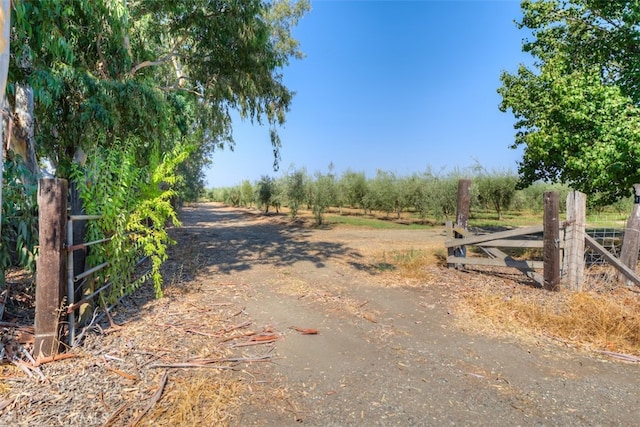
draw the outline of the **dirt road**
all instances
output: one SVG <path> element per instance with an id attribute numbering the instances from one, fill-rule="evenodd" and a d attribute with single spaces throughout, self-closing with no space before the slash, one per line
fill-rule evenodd
<path id="1" fill-rule="evenodd" d="M 275 344 L 275 362 L 264 366 L 268 378 L 286 387 L 289 398 L 273 399 L 246 408 L 233 424 L 274 426 L 306 424 L 315 426 L 508 425 L 637 425 L 640 415 L 640 367 L 602 359 L 543 340 L 518 341 L 514 338 L 492 338 L 465 333 L 456 321 L 455 285 L 463 286 L 468 274 L 450 272 L 433 266 L 433 281 L 408 287 L 397 275 L 378 270 L 373 266 L 394 249 L 407 249 L 442 244 L 441 231 L 336 229 L 293 227 L 248 211 L 207 204 L 183 209 L 183 226 L 175 235 L 181 244 L 189 245 L 198 252 L 203 290 L 224 282 L 228 291 L 241 296 L 246 314 L 257 324 L 282 333 L 284 337 Z M 318 335 L 302 335 L 294 327 L 319 329 Z"/>

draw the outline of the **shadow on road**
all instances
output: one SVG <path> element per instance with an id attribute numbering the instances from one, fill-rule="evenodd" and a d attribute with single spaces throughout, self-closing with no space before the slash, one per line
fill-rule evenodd
<path id="1" fill-rule="evenodd" d="M 252 213 L 242 210 L 210 205 L 200 205 L 196 208 L 185 207 L 180 215 L 183 226 L 172 230 L 171 236 L 180 243 L 173 249 L 173 253 L 182 253 L 177 259 L 191 259 L 204 267 L 210 267 L 212 273 L 230 274 L 251 269 L 253 265 L 271 265 L 275 267 L 289 266 L 297 262 L 307 261 L 317 268 L 323 268 L 327 259 L 340 258 L 351 264 L 357 264 L 364 256 L 341 243 L 308 240 L 313 231 L 298 226 L 286 225 L 278 222 L 276 218 L 257 213 Z"/>

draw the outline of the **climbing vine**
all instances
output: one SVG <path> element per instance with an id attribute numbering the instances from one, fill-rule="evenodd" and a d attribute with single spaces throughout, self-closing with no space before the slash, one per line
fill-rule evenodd
<path id="1" fill-rule="evenodd" d="M 166 248 L 172 243 L 166 228 L 167 223 L 180 224 L 170 200 L 176 193 L 170 187 L 178 182 L 174 172 L 177 165 L 189 155 L 188 147 L 177 144 L 172 152 L 163 154 L 155 153 L 151 158 L 147 167 L 136 166 L 134 146 L 140 142 L 133 139 L 124 144 L 124 148 L 96 151 L 88 156 L 89 160 L 84 167 L 74 166 L 72 178 L 76 185 L 87 215 L 102 215 L 99 220 L 89 222 L 87 226 L 86 242 L 109 238 L 106 244 L 92 246 L 86 261 L 88 269 L 108 261 L 108 267 L 95 275 L 96 286 L 110 281 L 111 287 L 106 299 L 109 303 L 136 289 L 149 278 L 153 281 L 156 296 L 162 297 L 162 276 L 159 268 L 167 256 Z M 135 279 L 137 262 L 143 255 L 151 260 L 151 268 L 148 274 Z"/>

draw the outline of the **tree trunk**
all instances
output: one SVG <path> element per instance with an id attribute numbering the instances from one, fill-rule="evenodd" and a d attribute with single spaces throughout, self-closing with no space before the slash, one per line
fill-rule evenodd
<path id="1" fill-rule="evenodd" d="M 10 56 L 9 43 L 10 45 L 10 12 L 11 0 L 2 0 L 0 15 L 0 26 L 2 27 L 2 31 L 0 34 L 0 105 L 3 105 L 5 96 L 7 81 Z M 0 147 L 0 225 L 1 223 L 2 191 L 3 173 L 4 157 L 3 153 L 4 145 L 4 141 L 2 128 L 0 125 L 0 143 L 3 147 Z"/>
<path id="2" fill-rule="evenodd" d="M 15 96 L 15 110 L 13 115 L 14 121 L 12 138 L 17 148 L 16 152 L 20 154 L 28 169 L 36 180 L 39 172 L 35 149 L 34 126 L 34 97 L 32 88 L 27 85 L 17 84 Z"/>

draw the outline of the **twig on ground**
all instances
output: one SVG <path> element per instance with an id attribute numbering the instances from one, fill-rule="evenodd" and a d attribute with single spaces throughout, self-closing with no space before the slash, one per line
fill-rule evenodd
<path id="1" fill-rule="evenodd" d="M 108 427 L 113 424 L 116 418 L 126 409 L 129 404 L 130 403 L 126 402 L 116 409 L 114 412 L 107 420 L 103 425 L 103 427 Z"/>
<path id="2" fill-rule="evenodd" d="M 220 363 L 250 363 L 267 361 L 273 357 L 270 355 L 262 355 L 264 356 L 240 358 L 205 359 L 195 360 L 189 362 L 173 363 L 163 363 L 150 365 L 149 368 L 205 368 L 228 369 L 233 369 L 233 367 L 227 366 L 219 366 L 213 364 Z"/>
<path id="3" fill-rule="evenodd" d="M 162 378 L 158 389 L 149 403 L 130 425 L 130 427 L 135 427 L 142 419 L 146 414 L 160 399 L 167 382 L 168 378 L 168 372 L 165 372 Z"/>
<path id="4" fill-rule="evenodd" d="M 600 349 L 599 353 L 607 355 L 611 357 L 619 359 L 630 362 L 640 362 L 640 357 L 632 355 L 613 352 L 601 350 Z"/>
<path id="5" fill-rule="evenodd" d="M 106 365 L 104 365 L 106 369 L 129 380 L 136 381 L 137 377 L 128 373 L 125 372 L 109 366 L 105 364 Z"/>
<path id="6" fill-rule="evenodd" d="M 304 335 L 316 335 L 320 332 L 316 329 L 310 328 L 303 328 L 295 326 L 291 326 L 290 329 L 292 329 Z"/>
<path id="7" fill-rule="evenodd" d="M 219 338 L 220 335 L 211 333 L 204 332 L 189 328 L 184 328 L 169 324 L 161 324 L 158 326 L 163 326 L 173 328 L 182 331 L 182 332 L 191 333 L 198 335 L 206 336 L 215 338 Z"/>
<path id="8" fill-rule="evenodd" d="M 230 344 L 229 346 L 233 348 L 249 346 L 264 344 L 267 344 L 276 342 L 279 338 L 277 336 L 276 338 L 259 340 L 250 340 L 245 342 L 235 343 Z"/>
<path id="9" fill-rule="evenodd" d="M 115 322 L 112 317 L 109 311 L 109 309 L 104 298 L 101 298 L 103 303 L 103 308 L 104 312 L 106 315 L 110 324 L 110 328 L 114 330 L 119 330 L 123 328 L 123 326 L 116 323 Z"/>
<path id="10" fill-rule="evenodd" d="M 235 368 L 231 366 L 226 366 L 210 365 L 198 363 L 183 362 L 185 363 L 178 363 L 154 364 L 149 366 L 150 369 L 161 368 L 204 368 L 211 369 L 230 370 L 234 370 Z"/>
<path id="11" fill-rule="evenodd" d="M 254 322 L 250 321 L 247 321 L 240 324 L 232 326 L 225 328 L 221 331 L 221 334 L 228 333 L 238 329 L 241 329 L 245 327 L 249 326 Z"/>
<path id="12" fill-rule="evenodd" d="M 241 310 L 230 316 L 232 317 L 236 317 L 241 314 L 246 312 L 245 311 L 246 307 L 243 307 Z"/>
<path id="13" fill-rule="evenodd" d="M 255 335 L 258 333 L 254 331 L 246 331 L 248 332 L 233 335 L 222 339 L 217 342 L 222 343 L 224 343 L 238 338 L 242 338 Z"/>
<path id="14" fill-rule="evenodd" d="M 78 354 L 70 353 L 61 353 L 63 354 L 58 354 L 53 356 L 43 357 L 41 357 L 35 360 L 35 362 L 34 366 L 39 366 L 43 364 L 50 363 L 56 361 L 79 357 L 79 355 Z"/>

